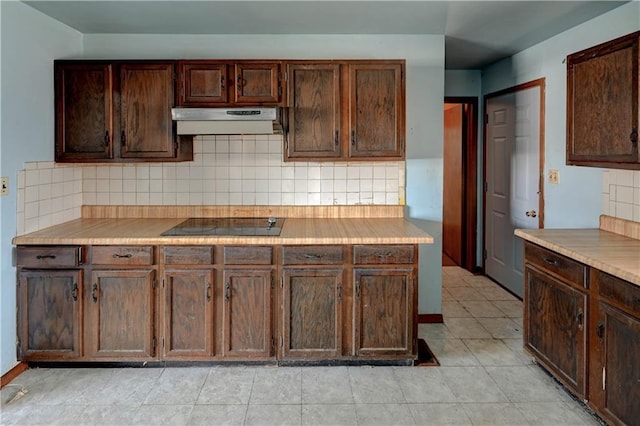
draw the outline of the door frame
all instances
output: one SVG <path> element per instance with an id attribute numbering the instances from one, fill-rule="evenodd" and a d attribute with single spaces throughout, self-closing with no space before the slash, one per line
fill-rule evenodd
<path id="1" fill-rule="evenodd" d="M 463 104 L 463 150 L 465 154 L 462 159 L 463 179 L 462 185 L 463 189 L 463 203 L 462 258 L 462 267 L 472 272 L 477 272 L 476 256 L 477 250 L 477 232 L 478 228 L 477 221 L 477 206 L 478 154 L 478 97 L 453 97 L 445 96 L 443 104 Z"/>
<path id="2" fill-rule="evenodd" d="M 538 205 L 538 228 L 544 228 L 544 194 L 545 134 L 545 110 L 546 88 L 546 80 L 544 77 L 504 89 L 484 95 L 483 102 L 483 154 L 482 167 L 483 171 L 482 210 L 482 268 L 483 274 L 486 270 L 485 266 L 487 253 L 486 250 L 486 218 L 487 214 L 486 207 L 487 175 L 486 167 L 487 159 L 487 132 L 486 123 L 488 122 L 487 105 L 489 99 L 539 86 L 540 94 L 540 106 L 539 167 L 538 180 L 539 178 Z"/>

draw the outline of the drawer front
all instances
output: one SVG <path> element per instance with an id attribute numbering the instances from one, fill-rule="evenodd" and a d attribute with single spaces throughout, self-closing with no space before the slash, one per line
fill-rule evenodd
<path id="1" fill-rule="evenodd" d="M 354 264 L 413 264 L 415 260 L 415 246 L 411 245 L 357 245 L 353 247 L 354 255 Z"/>
<path id="2" fill-rule="evenodd" d="M 613 302 L 613 304 L 618 304 L 636 316 L 640 316 L 640 287 L 626 281 L 603 272 L 598 271 L 599 279 L 599 295 L 604 298 L 609 302 Z"/>
<path id="3" fill-rule="evenodd" d="M 92 246 L 92 264 L 111 265 L 149 265 L 153 264 L 153 246 Z"/>
<path id="4" fill-rule="evenodd" d="M 162 250 L 164 260 L 164 264 L 169 265 L 183 264 L 196 265 L 209 265 L 214 263 L 214 248 L 211 246 L 164 246 Z"/>
<path id="5" fill-rule="evenodd" d="M 223 249 L 224 264 L 251 265 L 271 265 L 273 260 L 273 249 L 269 246 L 225 246 Z"/>
<path id="6" fill-rule="evenodd" d="M 283 246 L 283 265 L 303 265 L 307 264 L 312 265 L 339 264 L 344 263 L 343 246 L 326 246 L 321 245 L 317 246 Z"/>
<path id="7" fill-rule="evenodd" d="M 560 254 L 536 245 L 529 243 L 525 243 L 525 261 L 557 275 L 582 288 L 588 288 L 587 273 L 587 266 Z"/>
<path id="8" fill-rule="evenodd" d="M 84 252 L 81 247 L 42 246 L 26 247 L 22 246 L 17 248 L 17 266 L 21 267 L 34 268 L 72 267 L 76 267 L 84 262 Z"/>

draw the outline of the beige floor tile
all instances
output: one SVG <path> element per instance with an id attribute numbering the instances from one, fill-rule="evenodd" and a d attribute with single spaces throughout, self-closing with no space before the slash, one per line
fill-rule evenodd
<path id="1" fill-rule="evenodd" d="M 443 317 L 448 318 L 465 318 L 472 317 L 472 315 L 460 302 L 453 300 L 443 301 L 442 308 Z"/>
<path id="2" fill-rule="evenodd" d="M 479 301 L 463 300 L 459 302 L 473 317 L 480 318 L 498 318 L 505 317 L 504 312 L 496 307 L 492 302 L 486 301 Z"/>
<path id="3" fill-rule="evenodd" d="M 427 324 L 419 324 L 418 329 L 418 333 L 420 338 L 424 338 L 428 342 L 435 339 L 455 338 L 449 331 L 444 323 L 429 323 Z"/>
<path id="4" fill-rule="evenodd" d="M 401 404 L 386 403 L 382 404 L 356 404 L 357 420 L 359 425 L 375 426 L 379 425 L 384 426 L 394 425 L 399 426 L 406 426 L 416 424 L 410 411 L 409 404 Z"/>
<path id="5" fill-rule="evenodd" d="M 187 425 L 193 409 L 193 405 L 166 405 L 143 405 L 139 408 L 137 413 L 131 424 L 136 425 L 173 425 L 171 426 Z"/>
<path id="6" fill-rule="evenodd" d="M 533 425 L 561 425 L 574 426 L 601 425 L 595 418 L 590 416 L 586 417 L 580 415 L 565 402 L 542 402 L 540 403 L 515 403 L 515 405 L 524 416 L 527 421 Z M 586 410 L 579 410 L 586 415 Z"/>
<path id="7" fill-rule="evenodd" d="M 492 304 L 502 311 L 507 317 L 514 318 L 521 318 L 523 315 L 523 309 L 522 302 L 517 300 L 497 300 L 492 302 Z"/>
<path id="8" fill-rule="evenodd" d="M 455 403 L 431 403 L 429 404 L 411 404 L 410 407 L 411 412 L 417 425 L 444 426 L 444 425 L 461 426 L 472 425 L 471 421 L 467 415 L 461 404 Z"/>
<path id="9" fill-rule="evenodd" d="M 428 342 L 429 347 L 437 359 L 441 366 L 476 366 L 480 365 L 478 360 L 473 355 L 467 346 L 463 342 L 461 339 L 454 338 L 450 339 L 437 339 L 429 340 Z"/>
<path id="10" fill-rule="evenodd" d="M 231 405 L 218 404 L 214 405 L 195 405 L 188 421 L 188 425 L 230 425 L 243 425 L 247 409 L 247 405 Z"/>
<path id="11" fill-rule="evenodd" d="M 278 404 L 276 405 L 249 405 L 246 415 L 244 424 L 247 426 L 262 426 L 266 425 L 275 426 L 279 425 L 288 426 L 288 425 L 297 426 L 301 424 L 301 416 L 302 406 L 298 404 L 294 404 L 290 405 L 286 404 Z"/>
<path id="12" fill-rule="evenodd" d="M 483 425 L 490 426 L 504 425 L 513 426 L 528 425 L 529 423 L 515 405 L 510 403 L 486 403 L 482 404 L 462 404 L 463 408 L 471 420 L 474 426 L 479 426 Z"/>
<path id="13" fill-rule="evenodd" d="M 443 375 L 448 385 L 456 397 L 457 402 L 464 403 L 508 402 L 509 400 L 490 375 L 486 372 L 484 367 L 441 367 Z"/>
<path id="14" fill-rule="evenodd" d="M 525 362 L 502 341 L 497 339 L 464 339 L 463 342 L 479 362 L 482 366 L 522 366 Z"/>
<path id="15" fill-rule="evenodd" d="M 491 338 L 492 336 L 488 330 L 483 325 L 480 321 L 485 319 L 467 318 L 450 318 L 445 320 L 445 324 L 451 335 L 457 338 Z"/>
<path id="16" fill-rule="evenodd" d="M 455 397 L 446 382 L 439 368 L 427 367 L 416 368 L 414 367 L 395 367 L 394 373 L 406 400 L 409 403 L 455 402 Z"/>
<path id="17" fill-rule="evenodd" d="M 301 424 L 305 426 L 327 426 L 356 425 L 357 421 L 356 406 L 352 404 L 307 404 L 302 405 Z"/>
<path id="18" fill-rule="evenodd" d="M 487 330 L 491 337 L 498 339 L 513 338 L 517 338 L 522 336 L 522 326 L 520 321 L 508 318 L 478 318 L 478 320 L 485 330 Z"/>

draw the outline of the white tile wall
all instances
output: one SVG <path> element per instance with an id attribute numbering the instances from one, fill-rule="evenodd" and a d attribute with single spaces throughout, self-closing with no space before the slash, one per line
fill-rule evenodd
<path id="1" fill-rule="evenodd" d="M 18 178 L 17 210 L 18 236 L 80 217 L 82 205 L 338 205 L 371 204 L 397 205 L 403 203 L 405 198 L 405 162 L 283 162 L 283 136 L 202 136 L 194 140 L 194 162 L 175 163 L 98 164 L 68 165 L 43 162 L 26 163 Z"/>
<path id="2" fill-rule="evenodd" d="M 83 200 L 82 167 L 76 166 L 57 165 L 53 162 L 32 162 L 25 164 L 25 169 L 20 171 L 17 178 L 17 234 L 20 235 L 65 222 L 80 217 Z"/>
<path id="3" fill-rule="evenodd" d="M 109 165 L 87 165 L 83 167 L 83 182 L 84 204 L 93 205 L 291 205 L 400 204 L 405 197 L 404 162 L 283 162 L 282 136 L 207 136 L 197 137 L 194 142 L 194 161 L 185 163 L 123 164 Z"/>
<path id="4" fill-rule="evenodd" d="M 634 221 L 640 222 L 640 171 L 624 170 L 605 170 L 603 174 L 602 202 L 603 208 L 603 214 Z"/>

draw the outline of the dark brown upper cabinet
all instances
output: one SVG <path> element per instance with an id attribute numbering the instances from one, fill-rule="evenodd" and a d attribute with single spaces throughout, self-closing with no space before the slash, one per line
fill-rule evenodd
<path id="1" fill-rule="evenodd" d="M 70 162 L 183 161 L 192 159 L 192 141 L 188 138 L 175 139 L 170 109 L 175 105 L 175 61 L 99 61 L 67 60 L 55 62 L 56 149 L 54 158 L 58 162 Z"/>
<path id="2" fill-rule="evenodd" d="M 567 164 L 572 165 L 627 169 L 640 169 L 640 159 L 638 150 L 639 92 L 638 82 L 639 72 L 639 47 L 640 31 L 567 56 Z"/>
<path id="3" fill-rule="evenodd" d="M 56 161 L 96 161 L 113 159 L 113 147 L 112 143 L 113 133 L 113 66 L 109 63 L 65 63 L 55 65 L 55 80 L 56 136 L 55 157 Z"/>
<path id="4" fill-rule="evenodd" d="M 288 82 L 288 95 L 289 131 L 285 154 L 285 159 L 306 159 L 313 158 L 336 159 L 340 158 L 342 154 L 340 133 L 341 129 L 340 65 L 335 63 L 313 63 L 296 63 L 288 64 L 287 70 Z"/>
<path id="5" fill-rule="evenodd" d="M 396 158 L 404 158 L 404 107 L 403 64 L 397 63 L 354 63 L 349 65 L 350 111 L 349 116 L 350 131 L 349 158 L 369 159 L 373 157 Z"/>
<path id="6" fill-rule="evenodd" d="M 281 106 L 283 102 L 282 71 L 282 65 L 280 61 L 243 61 L 221 60 L 185 60 L 179 62 L 180 90 L 178 101 L 181 106 L 192 107 L 241 106 Z"/>
<path id="7" fill-rule="evenodd" d="M 397 160 L 405 158 L 405 93 L 404 72 L 405 62 L 400 60 L 383 61 L 292 61 L 287 64 L 289 121 L 284 158 L 289 161 L 304 160 L 348 160 Z"/>

